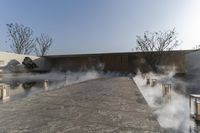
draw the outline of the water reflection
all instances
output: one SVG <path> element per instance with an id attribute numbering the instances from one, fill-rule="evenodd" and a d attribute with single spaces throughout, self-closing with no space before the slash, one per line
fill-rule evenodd
<path id="1" fill-rule="evenodd" d="M 15 89 L 19 87 L 21 83 L 16 81 L 11 81 L 13 82 L 6 83 L 10 85 L 10 89 Z"/>
<path id="2" fill-rule="evenodd" d="M 62 88 L 68 85 L 69 85 L 81 82 L 88 80 L 94 79 L 106 76 L 118 76 L 116 75 L 109 74 L 107 75 L 102 74 L 104 73 L 99 73 L 95 71 L 89 71 L 73 72 L 67 71 L 69 72 L 60 72 L 40 73 L 12 73 L 0 74 L 0 77 L 2 77 L 1 81 L 0 79 L 0 84 L 6 84 L 9 89 L 10 100 L 20 99 L 21 98 L 32 95 L 33 94 L 38 93 L 49 90 Z"/>
<path id="3" fill-rule="evenodd" d="M 0 83 L 0 98 L 1 102 L 3 102 L 13 100 L 19 99 L 39 92 L 46 91 L 49 89 L 49 85 L 55 85 L 55 83 L 51 82 L 47 81 L 49 80 L 40 81 L 36 81 L 22 82 L 17 81 L 13 80 L 13 81 L 6 82 L 4 83 Z"/>
<path id="4" fill-rule="evenodd" d="M 32 87 L 37 83 L 35 82 L 24 82 L 26 83 L 22 83 L 22 86 L 25 92 L 25 93 L 29 93 L 30 92 Z"/>

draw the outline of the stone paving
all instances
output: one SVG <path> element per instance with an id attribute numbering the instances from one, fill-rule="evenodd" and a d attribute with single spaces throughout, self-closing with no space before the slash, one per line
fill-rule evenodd
<path id="1" fill-rule="evenodd" d="M 87 81 L 69 86 L 59 89 L 45 92 L 28 97 L 17 101 L 13 101 L 0 105 L 0 133 L 26 133 L 30 132 L 37 133 L 107 133 L 150 133 L 161 132 L 160 126 L 152 114 L 151 110 L 148 106 L 138 89 L 134 81 L 126 77 L 116 77 L 112 78 L 105 78 Z"/>

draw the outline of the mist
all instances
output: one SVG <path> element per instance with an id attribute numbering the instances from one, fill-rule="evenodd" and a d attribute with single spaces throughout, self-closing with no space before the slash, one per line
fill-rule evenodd
<path id="1" fill-rule="evenodd" d="M 95 79 L 103 77 L 103 74 L 93 70 L 89 70 L 91 71 L 77 72 L 73 72 L 69 71 L 65 72 L 55 72 L 57 71 L 46 73 L 17 73 L 11 74 L 13 73 L 7 74 L 3 74 L 3 76 L 1 78 L 0 85 L 2 85 L 6 87 L 9 91 L 10 100 L 9 101 L 20 99 L 25 97 L 30 96 L 34 94 L 55 89 L 58 89 L 66 87 L 66 86 L 82 82 L 89 80 Z"/>
<path id="2" fill-rule="evenodd" d="M 4 74 L 1 78 L 0 84 L 2 85 L 6 84 L 9 85 L 10 94 L 10 98 L 11 100 L 15 100 L 30 96 L 34 94 L 44 92 L 42 91 L 47 91 L 56 89 L 65 88 L 66 86 L 90 80 L 101 78 L 106 78 L 116 76 L 123 76 L 123 74 L 115 72 L 107 72 L 105 73 L 101 71 L 89 70 L 87 71 L 79 71 L 75 72 L 69 71 L 64 72 L 54 71 L 47 73 L 17 73 L 11 74 L 13 73 L 8 74 Z M 47 83 L 46 87 L 44 87 L 45 82 Z"/>
<path id="3" fill-rule="evenodd" d="M 179 79 L 174 78 L 175 71 L 172 71 L 165 75 L 160 75 L 152 73 L 149 73 L 144 76 L 144 75 L 139 72 L 134 78 L 133 78 L 138 87 L 145 99 L 148 104 L 152 109 L 154 114 L 162 128 L 163 128 L 164 132 L 175 133 L 187 133 L 189 132 L 191 127 L 195 127 L 195 124 L 190 118 L 189 100 L 186 94 L 185 95 L 187 83 L 184 82 Z M 170 101 L 165 102 L 167 101 L 163 95 L 162 88 L 162 84 L 171 84 L 172 86 L 171 97 Z M 150 77 L 152 79 L 157 79 L 157 84 L 153 87 L 150 86 L 146 84 L 146 77 Z"/>

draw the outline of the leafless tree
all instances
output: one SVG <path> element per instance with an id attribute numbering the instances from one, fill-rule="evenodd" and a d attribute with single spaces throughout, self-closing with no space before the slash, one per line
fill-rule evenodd
<path id="1" fill-rule="evenodd" d="M 37 48 L 36 46 L 35 51 L 38 56 L 42 56 L 46 55 L 53 42 L 53 40 L 50 36 L 43 34 L 41 34 L 41 36 L 36 38 Z"/>
<path id="2" fill-rule="evenodd" d="M 162 32 L 163 31 L 155 32 L 150 32 L 146 31 L 143 36 L 144 37 L 136 36 L 137 39 L 136 40 L 137 45 L 136 50 L 142 52 L 142 54 L 144 57 L 146 61 L 151 67 L 154 70 L 152 71 L 157 71 L 157 67 L 161 62 L 164 56 L 170 56 L 171 50 L 173 50 L 180 44 L 178 40 L 177 39 L 177 34 L 175 31 L 175 27 L 174 29 Z"/>
<path id="3" fill-rule="evenodd" d="M 12 41 L 12 44 L 10 46 L 13 52 L 17 53 L 18 54 L 29 54 L 33 51 L 35 46 L 34 41 L 34 39 L 32 38 L 33 32 L 33 30 L 29 27 L 23 26 L 25 25 L 20 25 L 16 23 L 11 23 L 6 25 L 8 29 L 8 33 L 10 38 L 8 39 Z"/>

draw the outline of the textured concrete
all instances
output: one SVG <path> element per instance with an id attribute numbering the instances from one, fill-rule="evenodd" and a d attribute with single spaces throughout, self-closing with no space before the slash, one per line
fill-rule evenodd
<path id="1" fill-rule="evenodd" d="M 25 133 L 29 132 L 40 133 L 52 133 L 56 132 L 65 133 L 105 133 L 109 132 L 116 133 L 149 133 L 160 132 L 160 128 L 158 122 L 153 117 L 150 109 L 133 81 L 125 77 L 117 77 L 113 78 L 106 78 L 93 80 L 73 85 L 60 89 L 42 93 L 16 101 L 6 103 L 0 105 L 0 133 L 7 132 L 19 133 L 23 132 Z"/>
<path id="2" fill-rule="evenodd" d="M 106 72 L 109 71 L 116 72 L 120 72 L 137 73 L 137 72 L 139 68 L 142 72 L 146 72 L 151 71 L 151 68 L 145 60 L 144 60 L 144 53 L 142 52 L 126 52 L 122 53 L 106 53 L 90 54 L 58 55 L 53 55 L 45 56 L 45 59 L 51 64 L 50 68 L 56 70 L 60 70 L 67 71 L 69 70 L 74 71 L 95 69 L 98 70 L 102 70 Z M 170 66 L 174 66 L 176 67 L 176 71 L 180 73 L 185 73 L 185 55 L 190 52 L 192 52 L 192 50 L 183 50 L 179 51 L 165 51 L 164 53 L 165 55 L 160 63 L 161 66 L 168 66 L 169 71 L 174 69 L 174 67 L 170 67 Z M 145 53 L 145 55 L 148 53 L 150 57 L 156 58 L 152 60 L 159 58 L 159 54 L 155 51 L 153 52 L 149 52 Z M 166 69 L 166 67 L 164 68 L 160 67 L 161 72 Z"/>

